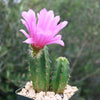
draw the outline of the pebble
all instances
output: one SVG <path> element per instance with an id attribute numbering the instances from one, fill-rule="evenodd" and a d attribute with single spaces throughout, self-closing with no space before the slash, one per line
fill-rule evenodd
<path id="1" fill-rule="evenodd" d="M 30 89 L 30 86 L 29 85 L 25 85 L 25 89 L 28 90 Z"/>
<path id="2" fill-rule="evenodd" d="M 70 97 L 78 90 L 77 87 L 68 85 L 66 86 L 64 91 L 63 94 L 63 99 L 61 97 L 59 94 L 55 94 L 55 92 L 49 92 L 51 91 L 45 92 L 41 91 L 40 93 L 35 93 L 35 89 L 34 91 L 32 84 L 32 81 L 28 82 L 27 82 L 25 86 L 25 88 L 24 88 L 17 94 L 21 95 L 31 98 L 35 99 L 35 100 L 69 100 Z"/>
<path id="3" fill-rule="evenodd" d="M 66 96 L 64 96 L 63 100 L 68 100 L 68 97 Z"/>
<path id="4" fill-rule="evenodd" d="M 24 88 L 22 90 L 23 93 L 28 91 Z"/>
<path id="5" fill-rule="evenodd" d="M 46 96 L 45 95 L 44 100 L 51 100 L 50 97 Z"/>
<path id="6" fill-rule="evenodd" d="M 30 88 L 29 93 L 30 94 L 35 94 L 35 90 L 32 88 Z"/>
<path id="7" fill-rule="evenodd" d="M 42 98 L 38 97 L 34 100 L 42 100 L 40 99 Z"/>
<path id="8" fill-rule="evenodd" d="M 62 100 L 61 96 L 58 94 L 55 95 L 55 96 L 57 100 Z"/>
<path id="9" fill-rule="evenodd" d="M 39 94 L 43 96 L 45 96 L 45 92 L 41 91 Z"/>
<path id="10" fill-rule="evenodd" d="M 53 92 L 47 92 L 46 95 L 48 96 L 52 95 L 55 95 L 55 93 Z"/>

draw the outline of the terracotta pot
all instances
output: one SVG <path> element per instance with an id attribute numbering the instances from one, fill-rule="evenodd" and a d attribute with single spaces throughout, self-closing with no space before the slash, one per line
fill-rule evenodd
<path id="1" fill-rule="evenodd" d="M 34 100 L 36 99 L 32 99 L 18 94 L 18 92 L 20 92 L 23 87 L 21 88 L 20 88 L 15 91 L 17 98 L 17 100 Z M 69 100 L 78 100 L 78 96 L 79 92 L 78 90 Z"/>

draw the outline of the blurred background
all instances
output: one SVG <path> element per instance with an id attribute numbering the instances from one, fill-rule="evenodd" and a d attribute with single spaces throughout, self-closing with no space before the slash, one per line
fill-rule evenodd
<path id="1" fill-rule="evenodd" d="M 61 16 L 61 20 L 65 20 L 69 21 L 69 22 L 68 26 L 61 31 L 62 36 L 65 43 L 65 47 L 63 47 L 59 45 L 50 45 L 49 48 L 51 58 L 53 57 L 64 56 L 68 58 L 70 62 L 71 71 L 71 75 L 70 79 L 69 84 L 74 85 L 75 85 L 79 88 L 79 92 L 80 92 L 78 97 L 77 100 L 100 100 L 100 0 L 0 0 L 0 100 L 16 100 L 15 94 L 15 90 L 22 86 L 29 80 L 28 71 L 28 59 L 27 61 L 28 54 L 28 50 L 29 48 L 27 44 L 23 44 L 22 41 L 25 40 L 25 36 L 21 33 L 19 31 L 21 28 L 25 28 L 23 24 L 20 21 L 22 11 L 26 10 L 26 11 L 30 8 L 32 8 L 35 12 L 39 12 L 42 8 L 46 8 L 49 10 L 54 10 L 55 14 L 55 15 L 59 15 Z"/>

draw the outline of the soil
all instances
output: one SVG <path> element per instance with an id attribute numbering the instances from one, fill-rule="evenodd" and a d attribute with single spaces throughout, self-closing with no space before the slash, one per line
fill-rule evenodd
<path id="1" fill-rule="evenodd" d="M 66 86 L 62 96 L 58 94 L 55 94 L 55 92 L 50 92 L 52 91 L 45 92 L 41 91 L 40 93 L 36 93 L 34 89 L 33 88 L 32 81 L 28 82 L 27 82 L 24 88 L 22 88 L 22 90 L 17 94 L 21 95 L 37 100 L 69 100 L 69 98 L 71 98 L 74 94 L 77 90 L 78 91 L 77 87 L 68 85 Z M 62 97 L 63 95 L 63 99 Z"/>

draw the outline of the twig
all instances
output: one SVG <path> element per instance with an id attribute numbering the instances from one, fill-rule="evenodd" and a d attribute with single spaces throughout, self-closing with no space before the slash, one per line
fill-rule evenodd
<path id="1" fill-rule="evenodd" d="M 97 75 L 97 71 L 99 73 L 100 72 L 100 68 L 99 67 L 96 71 L 90 74 L 89 74 L 77 81 L 74 83 L 76 84 L 89 78 L 90 77 L 95 75 L 96 73 Z"/>
<path id="2" fill-rule="evenodd" d="M 72 65 L 70 72 L 70 74 L 73 72 L 74 68 L 75 67 L 77 62 L 78 62 L 78 60 L 83 50 L 83 49 L 85 46 L 87 42 L 85 41 L 82 45 L 80 51 L 79 51 L 73 64 Z"/>

